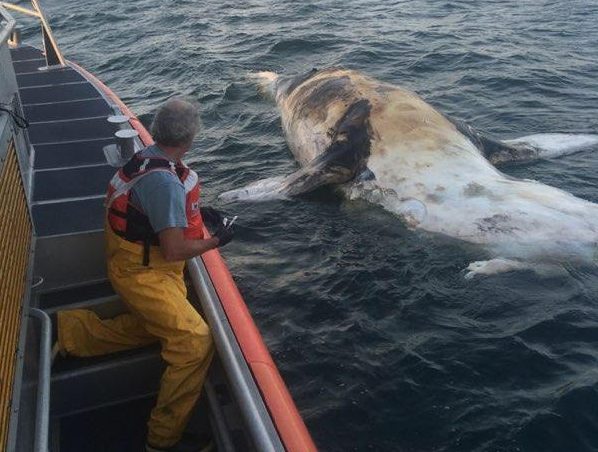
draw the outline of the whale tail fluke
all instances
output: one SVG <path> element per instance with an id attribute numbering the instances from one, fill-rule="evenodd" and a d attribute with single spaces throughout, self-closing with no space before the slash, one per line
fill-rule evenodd
<path id="1" fill-rule="evenodd" d="M 554 133 L 534 134 L 510 140 L 497 140 L 477 130 L 465 122 L 449 118 L 456 128 L 472 142 L 493 165 L 509 162 L 528 161 L 551 158 L 572 154 L 598 145 L 598 134 L 584 134 Z"/>
<path id="2" fill-rule="evenodd" d="M 248 78 L 252 80 L 256 83 L 261 94 L 275 101 L 276 96 L 277 84 L 279 77 L 275 72 L 267 71 L 261 71 L 259 72 L 253 72 L 248 74 Z"/>
<path id="3" fill-rule="evenodd" d="M 465 270 L 464 278 L 470 280 L 480 276 L 488 276 L 517 271 L 532 271 L 540 277 L 550 277 L 561 276 L 567 273 L 562 265 L 547 263 L 537 263 L 526 261 L 515 260 L 503 258 L 495 258 L 485 261 L 476 261 L 471 263 Z"/>
<path id="4" fill-rule="evenodd" d="M 552 158 L 570 154 L 580 151 L 588 149 L 594 146 L 598 145 L 598 135 L 592 134 L 547 133 L 545 134 L 535 134 L 511 140 L 504 140 L 503 143 L 519 151 L 524 155 L 528 154 L 532 158 Z"/>

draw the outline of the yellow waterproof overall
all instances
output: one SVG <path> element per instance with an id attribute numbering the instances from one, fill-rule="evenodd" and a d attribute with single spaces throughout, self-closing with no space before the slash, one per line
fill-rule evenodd
<path id="1" fill-rule="evenodd" d="M 170 447 L 179 440 L 189 418 L 192 409 L 200 393 L 213 353 L 213 346 L 208 326 L 188 301 L 183 276 L 184 262 L 168 262 L 164 260 L 158 247 L 151 246 L 149 266 L 142 266 L 143 246 L 119 238 L 107 224 L 106 230 L 108 275 L 113 286 L 130 312 L 111 319 L 100 319 L 94 312 L 86 310 L 63 311 L 58 313 L 58 332 L 60 349 L 68 354 L 83 357 L 95 356 L 130 349 L 160 341 L 162 346 L 161 356 L 169 364 L 162 377 L 156 405 L 152 411 L 148 424 L 148 443 L 156 447 Z"/>

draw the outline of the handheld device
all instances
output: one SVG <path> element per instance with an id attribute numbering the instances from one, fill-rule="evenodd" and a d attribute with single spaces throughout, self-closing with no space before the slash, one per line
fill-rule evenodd
<path id="1" fill-rule="evenodd" d="M 224 218 L 223 222 L 224 226 L 230 228 L 237 219 L 239 217 L 235 215 L 229 222 L 227 217 Z"/>

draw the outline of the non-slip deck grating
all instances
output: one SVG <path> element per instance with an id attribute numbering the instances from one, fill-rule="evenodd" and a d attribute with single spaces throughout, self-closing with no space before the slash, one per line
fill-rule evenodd
<path id="1" fill-rule="evenodd" d="M 36 169 L 42 169 L 68 167 L 97 164 L 102 164 L 106 162 L 103 150 L 103 147 L 114 143 L 114 138 L 107 138 L 97 140 L 82 142 L 60 143 L 41 145 L 35 145 L 35 161 Z"/>
<path id="2" fill-rule="evenodd" d="M 66 68 L 62 69 L 55 69 L 22 74 L 17 76 L 17 81 L 20 88 L 24 88 L 40 86 L 44 86 L 77 82 L 81 82 L 85 80 L 78 72 L 70 68 Z"/>
<path id="3" fill-rule="evenodd" d="M 26 45 L 15 48 L 11 48 L 10 50 L 13 61 L 20 61 L 36 59 L 43 59 L 43 55 L 42 51 L 34 47 L 30 46 L 24 46 Z"/>
<path id="4" fill-rule="evenodd" d="M 94 98 L 100 97 L 98 91 L 87 81 L 77 82 L 44 86 L 20 88 L 20 94 L 21 100 L 24 105 L 35 104 L 44 104 Z"/>
<path id="5" fill-rule="evenodd" d="M 15 370 L 20 329 L 21 310 L 25 289 L 32 232 L 25 193 L 22 184 L 14 143 L 11 142 L 0 172 L 0 242 L 0 450 L 6 450 L 14 375 Z"/>
<path id="6" fill-rule="evenodd" d="M 116 126 L 108 123 L 105 117 L 100 118 L 89 118 L 76 120 L 31 124 L 29 128 L 29 134 L 31 142 L 35 145 L 45 143 L 53 143 L 92 140 L 112 137 L 117 130 Z"/>
<path id="7" fill-rule="evenodd" d="M 31 212 L 38 238 L 98 231 L 103 228 L 104 216 L 104 197 L 108 182 L 114 173 L 114 169 L 106 164 L 103 148 L 115 142 L 114 134 L 119 128 L 105 119 L 115 112 L 114 107 L 102 97 L 102 93 L 73 67 L 36 69 L 43 56 L 40 51 L 28 46 L 22 46 L 11 50 L 25 116 L 30 122 L 28 133 L 30 141 L 34 148 L 33 194 Z"/>
<path id="8" fill-rule="evenodd" d="M 46 66 L 46 62 L 44 58 L 38 58 L 40 59 L 23 60 L 19 61 L 15 61 L 13 65 L 16 73 L 18 74 L 25 73 L 29 73 L 38 71 L 40 67 L 41 68 Z"/>
<path id="9" fill-rule="evenodd" d="M 103 98 L 79 100 L 49 104 L 44 104 L 24 106 L 24 113 L 27 119 L 31 122 L 42 122 L 72 120 L 88 117 L 99 117 L 101 116 L 105 118 L 111 115 L 112 111 Z"/>
<path id="10" fill-rule="evenodd" d="M 80 200 L 68 200 L 45 204 L 33 204 L 32 213 L 36 227 L 36 233 L 38 237 L 43 237 L 62 234 L 71 234 L 84 231 L 91 231 L 103 229 L 104 217 L 104 196 L 98 196 L 100 197 Z"/>
<path id="11" fill-rule="evenodd" d="M 85 167 L 67 169 L 44 171 L 37 171 L 35 175 L 35 184 L 33 196 L 33 201 L 42 201 L 71 198 L 102 195 L 106 192 L 108 183 L 106 182 L 114 175 L 115 169 L 108 165 Z"/>

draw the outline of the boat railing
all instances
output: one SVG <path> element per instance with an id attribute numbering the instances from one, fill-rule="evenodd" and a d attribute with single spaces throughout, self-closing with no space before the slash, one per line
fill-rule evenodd
<path id="1" fill-rule="evenodd" d="M 285 449 L 280 440 L 279 435 L 262 400 L 257 387 L 254 383 L 251 372 L 247 366 L 223 308 L 205 268 L 198 257 L 187 261 L 187 267 L 196 292 L 199 296 L 203 312 L 212 330 L 214 341 L 224 367 L 227 373 L 235 383 L 232 388 L 235 397 L 241 409 L 242 416 L 254 442 L 256 449 L 260 451 L 284 451 Z M 211 397 L 209 385 L 206 389 L 209 398 Z"/>
<path id="2" fill-rule="evenodd" d="M 38 0 L 31 0 L 32 9 L 20 6 L 10 2 L 0 2 L 0 6 L 7 10 L 17 12 L 38 19 L 40 23 L 41 27 L 46 62 L 47 68 L 57 67 L 61 67 L 65 66 L 65 61 L 54 37 L 47 19 L 40 6 Z M 14 27 L 14 20 L 13 27 L 8 33 L 11 37 L 14 44 L 18 44 L 19 36 L 18 32 Z M 4 35 L 0 30 L 0 36 Z M 1 38 L 0 43 L 4 43 Z"/>
<path id="3" fill-rule="evenodd" d="M 37 319 L 40 323 L 40 333 L 38 383 L 36 402 L 37 406 L 34 431 L 35 433 L 33 450 L 36 452 L 47 452 L 49 448 L 50 401 L 51 361 L 52 324 L 49 316 L 41 309 L 31 308 L 29 312 L 29 316 Z"/>
<path id="4" fill-rule="evenodd" d="M 0 46 L 4 45 L 8 41 L 11 36 L 13 31 L 15 28 L 15 20 L 1 7 L 4 3 L 0 2 Z"/>

